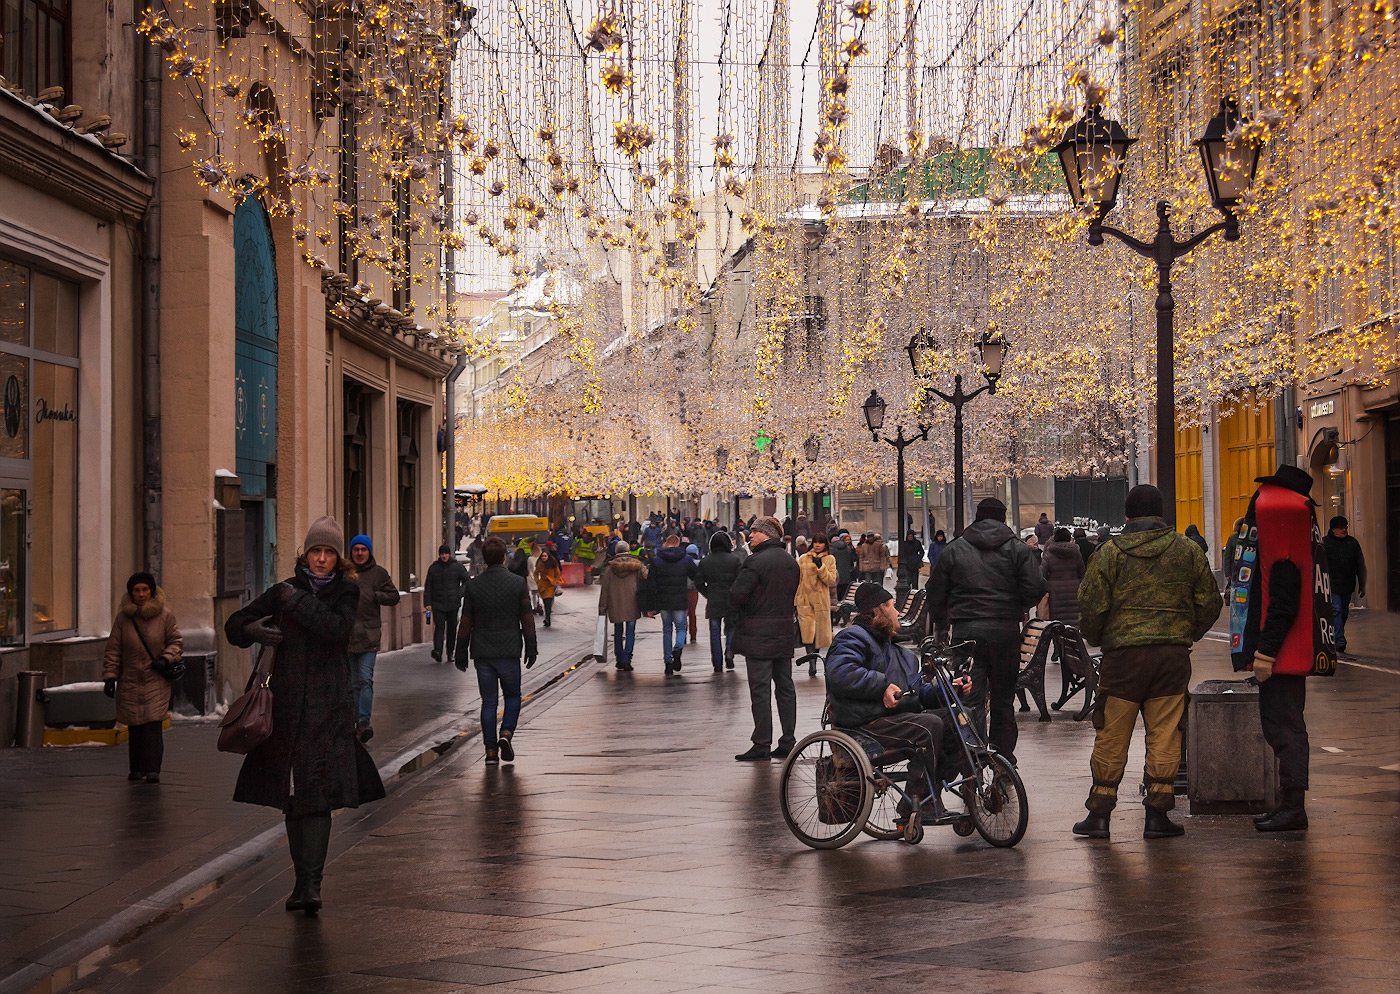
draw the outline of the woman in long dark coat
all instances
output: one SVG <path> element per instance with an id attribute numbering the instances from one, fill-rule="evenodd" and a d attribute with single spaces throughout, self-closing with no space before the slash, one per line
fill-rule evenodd
<path id="1" fill-rule="evenodd" d="M 246 756 L 237 783 L 233 800 L 282 809 L 297 883 L 285 907 L 315 915 L 321 908 L 320 888 L 330 836 L 332 810 L 381 799 L 386 793 L 373 761 L 356 735 L 348 647 L 361 595 L 350 562 L 344 558 L 344 533 L 333 518 L 321 517 L 309 529 L 294 577 L 277 584 L 228 619 L 224 631 L 230 642 L 243 648 L 258 642 L 277 647 L 270 685 L 273 695 L 273 732 L 269 739 Z"/>
<path id="2" fill-rule="evenodd" d="M 1049 605 L 1049 618 L 1076 627 L 1080 619 L 1080 609 L 1078 599 L 1078 588 L 1085 574 L 1086 568 L 1081 552 L 1067 529 L 1061 528 L 1054 533 L 1054 540 L 1044 548 L 1041 563 L 1043 575 L 1047 582 Z"/>

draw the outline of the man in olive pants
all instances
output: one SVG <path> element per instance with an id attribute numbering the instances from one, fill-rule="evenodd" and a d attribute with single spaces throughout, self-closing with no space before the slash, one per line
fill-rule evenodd
<path id="1" fill-rule="evenodd" d="M 1128 521 L 1121 534 L 1102 545 L 1090 561 L 1079 589 L 1082 635 L 1091 644 L 1104 646 L 1093 721 L 1097 732 L 1091 760 L 1092 785 L 1086 804 L 1089 816 L 1072 827 L 1075 834 L 1092 838 L 1109 838 L 1109 814 L 1114 810 L 1138 713 L 1143 715 L 1146 744 L 1144 839 L 1182 835 L 1185 829 L 1167 816 L 1175 805 L 1174 784 L 1181 758 L 1181 738 L 1191 674 L 1191 646 L 1205 635 L 1220 613 L 1222 599 L 1204 552 L 1163 520 L 1163 497 L 1156 487 L 1141 484 L 1128 494 L 1125 510 Z"/>

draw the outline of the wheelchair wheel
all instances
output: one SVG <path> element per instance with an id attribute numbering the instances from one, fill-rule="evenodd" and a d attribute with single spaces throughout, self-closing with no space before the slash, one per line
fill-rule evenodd
<path id="1" fill-rule="evenodd" d="M 881 771 L 874 774 L 873 798 L 871 810 L 863 830 L 870 837 L 881 840 L 895 840 L 903 837 L 903 829 L 894 823 L 899 814 L 899 804 L 903 799 L 897 787 L 907 784 L 908 768 L 907 760 L 882 767 Z"/>
<path id="2" fill-rule="evenodd" d="M 970 792 L 969 814 L 977 831 L 990 845 L 998 847 L 1014 847 L 1025 834 L 1028 821 L 1028 808 L 1024 787 L 1018 773 L 1008 760 L 996 752 L 982 755 L 978 764 L 975 793 Z"/>
<path id="3" fill-rule="evenodd" d="M 837 849 L 852 841 L 864 828 L 873 803 L 872 770 L 866 753 L 848 736 L 835 730 L 822 730 L 803 739 L 783 763 L 781 785 L 782 815 L 793 834 L 807 846 L 819 849 Z"/>

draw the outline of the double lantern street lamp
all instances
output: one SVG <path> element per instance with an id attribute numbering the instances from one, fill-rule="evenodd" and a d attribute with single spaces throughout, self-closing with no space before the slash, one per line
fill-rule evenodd
<path id="1" fill-rule="evenodd" d="M 1156 411 L 1157 487 L 1162 493 L 1167 522 L 1175 524 L 1174 302 L 1171 279 L 1171 266 L 1217 232 L 1223 232 L 1226 242 L 1239 239 L 1237 207 L 1255 179 L 1262 142 L 1245 136 L 1245 126 L 1234 98 L 1226 98 L 1196 143 L 1214 206 L 1225 218 L 1183 242 L 1174 239 L 1170 227 L 1171 206 L 1163 200 L 1156 204 L 1158 228 L 1152 241 L 1140 240 L 1102 222 L 1114 207 L 1128 149 L 1138 139 L 1128 136 L 1118 122 L 1102 116 L 1101 106 L 1090 106 L 1083 117 L 1067 129 L 1056 148 L 1074 206 L 1094 209 L 1087 240 L 1090 245 L 1101 245 L 1106 232 L 1139 254 L 1155 262 L 1158 274 L 1156 361 L 1157 398 Z"/>
<path id="2" fill-rule="evenodd" d="M 953 394 L 946 394 L 926 382 L 930 375 L 930 363 L 939 346 L 926 329 L 921 328 L 911 339 L 905 350 L 921 389 L 951 404 L 954 409 L 954 463 L 955 485 L 954 510 L 954 535 L 960 534 L 964 526 L 963 405 L 984 392 L 994 395 L 1009 344 L 1004 338 L 990 330 L 984 333 L 978 343 L 986 384 L 970 393 L 963 392 L 961 374 L 955 375 Z M 905 437 L 902 425 L 898 425 L 895 437 L 881 436 L 887 404 L 873 388 L 862 408 L 867 427 L 875 441 L 882 440 L 895 448 L 897 456 L 897 492 L 898 542 L 902 542 L 906 527 L 906 505 L 904 449 L 915 442 L 927 440 L 930 428 L 919 424 L 917 434 Z M 896 598 L 901 602 L 908 592 L 908 585 L 902 571 L 896 581 Z"/>
<path id="3" fill-rule="evenodd" d="M 790 461 L 790 515 L 795 521 L 797 504 L 796 492 L 799 459 L 795 454 Z M 803 444 L 803 455 L 809 464 L 817 464 L 820 452 L 820 440 L 814 435 L 810 435 Z M 781 446 L 775 439 L 769 446 L 768 450 L 774 470 L 783 468 L 783 460 Z M 755 447 L 750 449 L 747 456 L 749 470 L 757 470 L 763 451 Z M 721 449 L 716 452 L 717 465 L 722 451 L 726 465 L 728 460 L 728 450 Z M 735 501 L 736 521 L 739 513 L 739 499 L 736 492 Z"/>

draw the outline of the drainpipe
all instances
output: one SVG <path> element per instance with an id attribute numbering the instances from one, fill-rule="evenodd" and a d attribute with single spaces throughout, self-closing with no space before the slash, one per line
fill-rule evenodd
<path id="1" fill-rule="evenodd" d="M 456 361 L 453 368 L 446 377 L 445 396 L 446 427 L 445 434 L 445 459 L 446 463 L 444 505 L 444 535 L 443 542 L 455 551 L 456 547 L 454 530 L 455 514 L 455 383 L 466 369 L 467 361 L 465 354 L 456 356 Z"/>
<path id="2" fill-rule="evenodd" d="M 143 62 L 142 83 L 142 168 L 153 184 L 153 193 L 143 219 L 141 266 L 142 437 L 143 453 L 142 491 L 144 544 L 144 560 L 146 569 L 160 578 L 163 558 L 162 509 L 160 342 L 160 249 L 161 231 L 160 148 L 162 61 L 161 49 L 157 43 L 147 40 L 142 47 Z M 141 6 L 146 14 L 154 8 L 148 0 Z"/>

